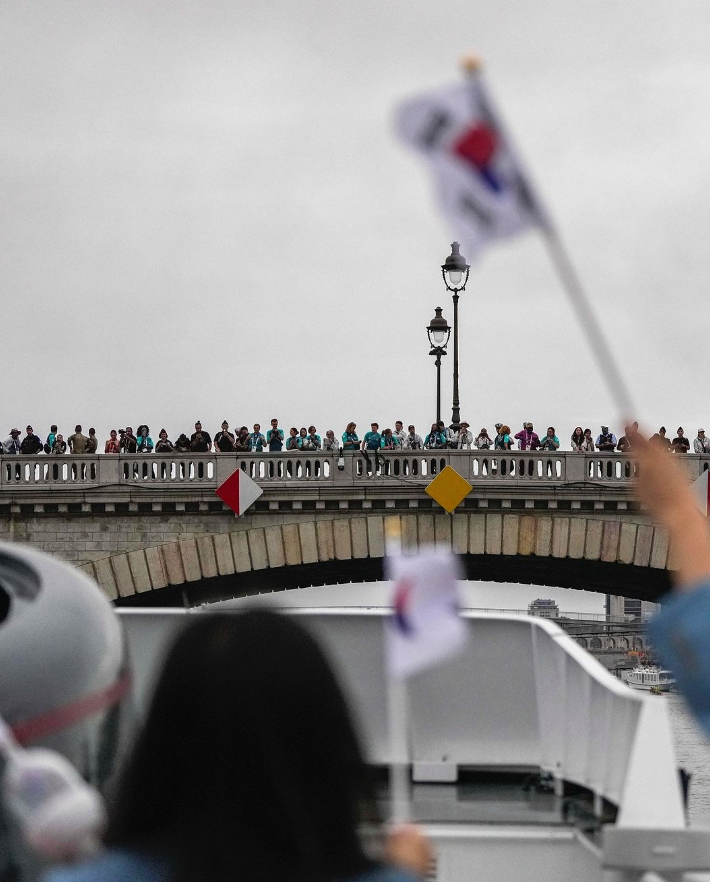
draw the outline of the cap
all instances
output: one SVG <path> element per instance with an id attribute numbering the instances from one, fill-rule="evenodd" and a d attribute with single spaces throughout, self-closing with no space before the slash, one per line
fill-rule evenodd
<path id="1" fill-rule="evenodd" d="M 702 429 L 698 429 L 698 433 L 704 433 L 705 431 L 705 430 L 701 428 Z"/>
<path id="2" fill-rule="evenodd" d="M 497 423 L 496 422 L 495 427 L 497 430 L 501 428 L 503 424 L 501 423 Z"/>
<path id="3" fill-rule="evenodd" d="M 600 427 L 602 431 L 608 429 L 608 426 L 604 425 L 600 426 Z"/>
<path id="4" fill-rule="evenodd" d="M 20 430 L 16 428 L 13 428 L 10 432 L 11 435 L 18 434 L 18 435 L 21 434 Z"/>
<path id="5" fill-rule="evenodd" d="M 470 423 L 469 425 L 466 421 L 460 423 L 461 426 L 470 427 Z"/>
<path id="6" fill-rule="evenodd" d="M 414 425 L 409 425 L 408 428 L 410 430 L 414 430 Z"/>

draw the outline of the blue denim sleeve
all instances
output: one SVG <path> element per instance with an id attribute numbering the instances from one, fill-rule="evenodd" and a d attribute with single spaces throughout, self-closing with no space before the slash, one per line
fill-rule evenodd
<path id="1" fill-rule="evenodd" d="M 659 658 L 675 675 L 679 689 L 684 695 L 692 711 L 706 733 L 710 736 L 710 580 L 699 584 L 695 590 L 671 595 L 663 604 L 661 610 L 650 623 L 649 634 L 653 646 Z"/>

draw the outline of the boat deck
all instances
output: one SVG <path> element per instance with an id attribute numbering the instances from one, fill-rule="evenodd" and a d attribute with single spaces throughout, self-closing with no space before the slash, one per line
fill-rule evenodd
<path id="1" fill-rule="evenodd" d="M 554 826 L 597 826 L 599 822 L 594 816 L 593 799 L 590 793 L 581 789 L 559 796 L 547 789 L 538 789 L 539 779 L 536 773 L 462 772 L 460 781 L 451 784 L 433 783 L 414 783 L 411 788 L 411 819 L 422 824 L 516 824 Z M 378 800 L 384 817 L 389 815 L 389 790 L 386 780 L 381 780 L 378 789 Z M 609 807 L 610 814 L 616 813 Z"/>

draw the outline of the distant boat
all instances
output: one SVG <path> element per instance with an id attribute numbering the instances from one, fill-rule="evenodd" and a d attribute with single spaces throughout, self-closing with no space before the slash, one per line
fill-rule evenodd
<path id="1" fill-rule="evenodd" d="M 675 687 L 676 681 L 672 671 L 661 669 L 656 665 L 644 666 L 639 665 L 626 674 L 625 678 L 628 685 L 632 688 L 642 690 L 656 694 L 672 691 Z"/>

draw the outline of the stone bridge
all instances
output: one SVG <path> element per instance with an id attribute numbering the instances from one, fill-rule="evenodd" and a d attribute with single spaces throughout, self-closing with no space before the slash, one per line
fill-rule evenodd
<path id="1" fill-rule="evenodd" d="M 27 542 L 72 562 L 93 577 L 118 605 L 194 604 L 227 597 L 315 584 L 381 579 L 386 520 L 396 519 L 405 549 L 430 544 L 451 547 L 463 556 L 469 578 L 571 587 L 655 601 L 666 589 L 673 560 L 666 533 L 651 523 L 633 496 L 634 461 L 626 455 L 465 451 L 388 453 L 368 459 L 361 454 L 239 454 L 96 456 L 7 456 L 0 459 L 0 540 Z M 215 488 L 237 467 L 246 470 L 266 491 L 246 516 L 237 519 L 215 495 Z M 475 489 L 451 516 L 444 512 L 424 493 L 429 480 L 446 465 L 452 465 Z M 691 478 L 709 467 L 710 457 L 687 455 L 683 460 Z"/>

